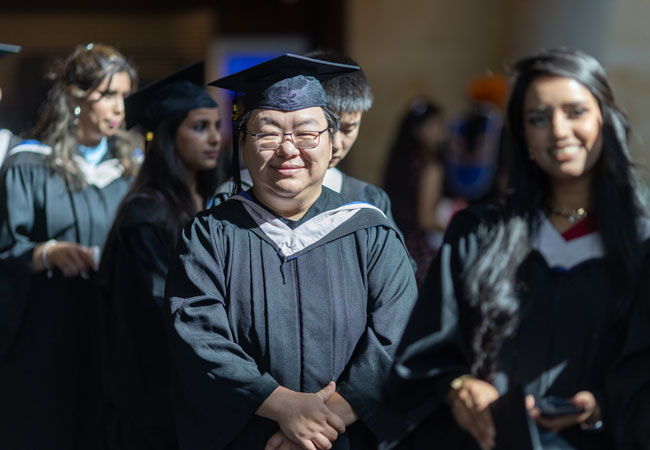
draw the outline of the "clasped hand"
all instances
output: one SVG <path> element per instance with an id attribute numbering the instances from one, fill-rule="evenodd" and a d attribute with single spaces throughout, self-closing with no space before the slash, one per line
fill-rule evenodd
<path id="1" fill-rule="evenodd" d="M 259 410 L 260 415 L 276 420 L 281 429 L 267 440 L 265 450 L 296 450 L 300 449 L 315 450 L 326 450 L 332 448 L 332 443 L 341 434 L 345 432 L 345 423 L 339 416 L 331 411 L 325 403 L 336 391 L 335 382 L 331 382 L 315 394 L 297 392 L 282 388 L 276 389 Z"/>
<path id="2" fill-rule="evenodd" d="M 34 271 L 38 271 L 48 269 L 45 265 L 45 261 L 49 262 L 50 268 L 57 268 L 67 277 L 85 276 L 92 270 L 96 270 L 97 261 L 95 261 L 95 249 L 91 247 L 87 247 L 76 243 L 59 241 L 43 249 L 45 244 L 40 244 L 35 248 L 33 260 Z M 46 255 L 43 255 L 42 251 L 46 251 Z"/>

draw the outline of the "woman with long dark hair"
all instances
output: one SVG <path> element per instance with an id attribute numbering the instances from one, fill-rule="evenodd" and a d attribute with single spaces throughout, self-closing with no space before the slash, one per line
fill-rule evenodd
<path id="1" fill-rule="evenodd" d="M 411 256 L 417 264 L 416 279 L 421 284 L 438 249 L 429 243 L 428 234 L 443 232 L 447 222 L 436 214 L 436 208 L 442 197 L 444 174 L 442 159 L 446 135 L 446 126 L 441 108 L 424 97 L 418 97 L 410 101 L 408 109 L 402 118 L 389 155 L 383 186 L 390 198 L 395 222 L 404 235 L 407 248 Z"/>
<path id="2" fill-rule="evenodd" d="M 181 228 L 203 209 L 217 185 L 217 160 L 221 145 L 220 116 L 216 103 L 202 87 L 203 63 L 199 62 L 170 76 L 146 86 L 126 100 L 127 123 L 137 123 L 154 132 L 153 140 L 149 144 L 139 173 L 119 209 L 100 266 L 100 307 L 104 341 L 107 433 L 110 449 L 177 449 L 169 382 L 169 360 L 163 314 L 163 295 L 167 269 Z"/>
<path id="3" fill-rule="evenodd" d="M 94 332 L 93 274 L 117 207 L 128 188 L 137 166 L 132 156 L 137 141 L 121 127 L 124 118 L 124 99 L 136 84 L 136 74 L 128 60 L 112 47 L 99 44 L 80 45 L 50 74 L 53 84 L 33 134 L 38 141 L 26 141 L 9 151 L 0 176 L 0 423 L 0 448 L 91 449 L 99 446 L 98 377 L 92 345 Z"/>
<path id="4" fill-rule="evenodd" d="M 510 189 L 503 203 L 473 206 L 458 214 L 448 229 L 440 256 L 432 266 L 404 337 L 388 389 L 395 401 L 429 415 L 429 421 L 410 437 L 405 447 L 429 433 L 445 436 L 447 449 L 503 446 L 514 432 L 525 433 L 532 448 L 598 449 L 611 448 L 607 426 L 611 418 L 603 395 L 605 374 L 611 368 L 624 340 L 632 303 L 637 295 L 647 296 L 647 267 L 649 223 L 628 152 L 629 121 L 616 104 L 603 67 L 593 58 L 578 51 L 560 49 L 543 51 L 521 59 L 514 66 L 514 83 L 507 111 L 507 140 L 513 163 Z M 509 418 L 521 412 L 521 425 L 505 433 L 500 427 L 499 403 L 509 401 Z M 532 419 L 537 425 L 525 430 Z"/>

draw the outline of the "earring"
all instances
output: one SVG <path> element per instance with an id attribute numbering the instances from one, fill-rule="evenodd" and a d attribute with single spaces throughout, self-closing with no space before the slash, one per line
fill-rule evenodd
<path id="1" fill-rule="evenodd" d="M 79 116 L 81 112 L 81 108 L 78 104 L 74 109 L 74 116 L 73 123 L 76 127 L 78 124 L 79 120 Z"/>

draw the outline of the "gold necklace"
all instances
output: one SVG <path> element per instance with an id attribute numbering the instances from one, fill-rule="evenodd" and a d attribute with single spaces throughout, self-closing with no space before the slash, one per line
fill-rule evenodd
<path id="1" fill-rule="evenodd" d="M 560 216 L 565 218 L 572 224 L 577 221 L 586 218 L 590 212 L 585 208 L 569 209 L 565 209 L 565 210 L 552 207 L 549 207 L 549 213 L 553 215 Z"/>

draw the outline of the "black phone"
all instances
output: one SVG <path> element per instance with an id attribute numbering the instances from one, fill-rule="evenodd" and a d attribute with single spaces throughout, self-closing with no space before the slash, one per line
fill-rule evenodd
<path id="1" fill-rule="evenodd" d="M 580 414 L 584 410 L 574 404 L 573 404 L 569 398 L 553 396 L 549 396 L 538 399 L 536 399 L 535 406 L 541 410 L 543 416 L 547 418 L 555 418 L 568 415 Z"/>

